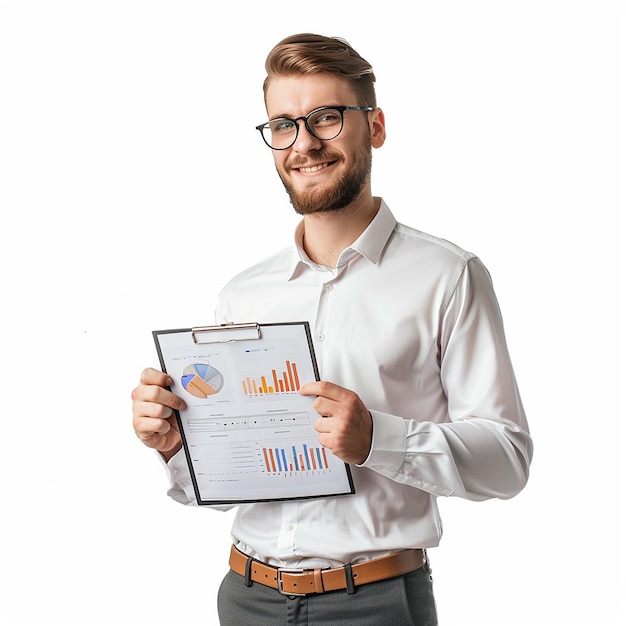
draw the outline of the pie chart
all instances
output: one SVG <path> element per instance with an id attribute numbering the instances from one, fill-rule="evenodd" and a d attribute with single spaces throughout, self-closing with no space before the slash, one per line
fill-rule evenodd
<path id="1" fill-rule="evenodd" d="M 216 369 L 209 364 L 199 363 L 187 365 L 183 371 L 181 382 L 185 390 L 193 396 L 204 399 L 219 392 L 222 388 L 224 380 L 222 374 Z"/>

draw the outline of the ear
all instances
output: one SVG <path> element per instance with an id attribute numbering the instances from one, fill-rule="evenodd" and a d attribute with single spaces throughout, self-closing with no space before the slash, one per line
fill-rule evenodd
<path id="1" fill-rule="evenodd" d="M 377 108 L 369 114 L 369 121 L 371 137 L 371 144 L 373 148 L 379 148 L 384 144 L 386 136 L 384 113 L 380 108 Z"/>

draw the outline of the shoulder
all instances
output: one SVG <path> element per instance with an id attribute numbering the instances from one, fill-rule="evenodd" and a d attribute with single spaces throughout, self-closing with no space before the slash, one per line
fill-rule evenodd
<path id="1" fill-rule="evenodd" d="M 263 259 L 243 270 L 233 275 L 224 288 L 225 290 L 240 287 L 251 281 L 256 281 L 261 277 L 266 277 L 278 273 L 283 274 L 288 271 L 292 260 L 293 250 L 291 247 L 287 247 Z"/>
<path id="2" fill-rule="evenodd" d="M 235 274 L 224 286 L 219 293 L 216 314 L 217 323 L 249 320 L 262 321 L 260 311 L 264 311 L 275 301 L 280 300 L 276 292 L 278 288 L 286 283 L 293 255 L 293 248 L 286 248 L 270 256 Z"/>
<path id="3" fill-rule="evenodd" d="M 402 278 L 407 284 L 418 285 L 428 293 L 438 294 L 446 303 L 462 281 L 469 280 L 474 283 L 476 273 L 488 276 L 488 272 L 477 255 L 446 239 L 424 232 L 401 223 L 397 223 L 389 239 L 388 244 L 380 262 L 380 269 L 382 273 Z"/>
<path id="4" fill-rule="evenodd" d="M 380 269 L 391 273 L 402 272 L 412 274 L 419 274 L 421 280 L 432 280 L 438 283 L 444 281 L 450 286 L 454 285 L 469 265 L 480 262 L 475 254 L 446 239 L 424 232 L 401 223 L 396 223 L 381 260 Z"/>
<path id="5" fill-rule="evenodd" d="M 458 245 L 448 240 L 424 232 L 401 223 L 396 223 L 391 239 L 390 243 L 400 248 L 406 252 L 418 255 L 426 255 L 438 259 L 443 262 L 446 261 L 455 264 L 459 263 L 464 265 L 470 260 L 476 257 L 474 253 L 464 249 Z"/>

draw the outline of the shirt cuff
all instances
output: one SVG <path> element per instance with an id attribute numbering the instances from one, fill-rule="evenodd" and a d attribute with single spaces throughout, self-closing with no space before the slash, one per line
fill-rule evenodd
<path id="1" fill-rule="evenodd" d="M 404 419 L 377 411 L 371 410 L 373 430 L 370 453 L 360 467 L 365 467 L 387 475 L 395 475 L 403 464 L 405 457 L 407 441 L 407 433 Z"/>
<path id="2" fill-rule="evenodd" d="M 185 454 L 182 448 L 166 462 L 159 452 L 158 455 L 165 470 L 169 476 L 170 480 L 170 487 L 167 493 L 172 499 L 183 504 L 192 504 L 196 503 L 195 494 Z"/>

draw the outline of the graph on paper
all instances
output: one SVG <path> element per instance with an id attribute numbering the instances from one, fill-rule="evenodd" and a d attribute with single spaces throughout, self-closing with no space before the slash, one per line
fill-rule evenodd
<path id="1" fill-rule="evenodd" d="M 294 445 L 287 447 L 262 447 L 261 450 L 263 461 L 262 467 L 265 472 L 270 475 L 285 472 L 302 472 L 320 470 L 329 470 L 329 464 L 326 449 L 319 446 L 309 447 L 306 443 L 298 446 Z"/>
<path id="2" fill-rule="evenodd" d="M 222 373 L 207 363 L 196 363 L 186 366 L 181 377 L 181 383 L 186 391 L 192 395 L 199 398 L 207 398 L 212 395 L 217 393 L 223 388 L 224 380 Z"/>
<path id="3" fill-rule="evenodd" d="M 272 480 L 307 478 L 326 475 L 334 470 L 330 455 L 323 447 L 310 442 L 300 442 L 292 444 L 274 446 L 268 441 L 254 443 L 234 442 L 226 444 L 200 446 L 195 449 L 194 460 L 199 476 L 215 482 L 239 480 L 251 477 L 265 481 Z"/>
<path id="4" fill-rule="evenodd" d="M 271 395 L 290 393 L 296 393 L 300 387 L 300 381 L 297 364 L 289 360 L 285 360 L 284 367 L 269 370 L 264 374 L 257 377 L 251 376 L 246 376 L 241 382 L 244 395 L 248 396 Z"/>

